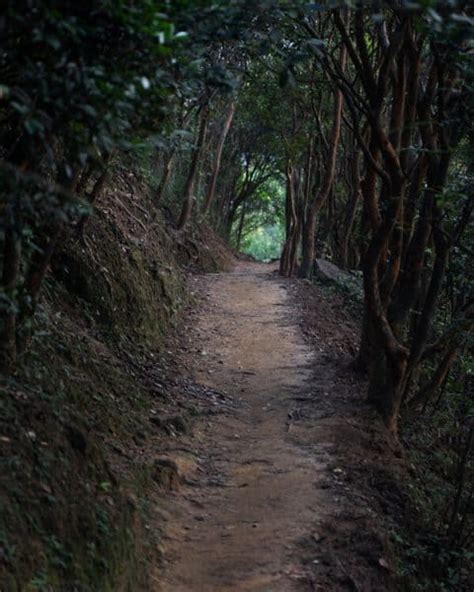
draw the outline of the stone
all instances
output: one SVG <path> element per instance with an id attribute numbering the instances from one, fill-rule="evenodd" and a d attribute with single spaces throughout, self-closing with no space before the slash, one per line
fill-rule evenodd
<path id="1" fill-rule="evenodd" d="M 343 270 L 331 262 L 324 259 L 316 259 L 314 265 L 315 274 L 318 279 L 335 284 L 359 299 L 363 299 L 363 286 L 362 273 L 359 271 L 351 270 L 349 271 Z"/>

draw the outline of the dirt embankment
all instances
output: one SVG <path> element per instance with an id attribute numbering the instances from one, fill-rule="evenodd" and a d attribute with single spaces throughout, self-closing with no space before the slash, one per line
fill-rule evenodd
<path id="1" fill-rule="evenodd" d="M 318 565 L 318 571 L 322 569 L 328 590 L 333 590 L 329 582 L 340 582 L 334 590 L 354 590 L 360 592 L 375 592 L 407 589 L 398 576 L 398 556 L 392 537 L 405 520 L 409 505 L 406 491 L 407 465 L 402 446 L 388 434 L 376 412 L 366 402 L 367 383 L 365 377 L 353 370 L 358 349 L 362 316 L 362 304 L 354 294 L 335 285 L 324 283 L 311 284 L 307 281 L 293 280 L 289 287 L 290 298 L 305 340 L 315 350 L 320 370 L 316 367 L 314 374 L 326 376 L 330 383 L 322 386 L 317 385 L 310 398 L 301 402 L 301 413 L 319 420 L 324 426 L 333 447 L 333 456 L 327 476 L 327 489 L 337 504 L 337 510 L 325 523 L 326 534 L 318 547 L 322 560 Z"/>
<path id="2" fill-rule="evenodd" d="M 2 464 L 0 490 L 0 591 L 5 592 L 37 590 L 56 591 L 148 590 L 148 560 L 156 560 L 160 537 L 146 526 L 150 511 L 147 493 L 161 488 L 153 458 L 140 453 L 145 447 L 155 449 L 157 455 L 166 442 L 186 427 L 172 419 L 184 395 L 178 391 L 177 370 L 172 352 L 173 331 L 183 317 L 190 299 L 184 282 L 189 269 L 214 272 L 232 265 L 232 255 L 209 229 L 191 230 L 181 237 L 155 208 L 146 185 L 130 173 L 118 172 L 97 205 L 94 217 L 87 223 L 83 237 L 69 236 L 56 256 L 44 290 L 37 321 L 35 340 L 15 375 L 2 381 L 0 404 L 0 452 Z M 170 421 L 150 421 L 162 415 L 164 409 Z"/>

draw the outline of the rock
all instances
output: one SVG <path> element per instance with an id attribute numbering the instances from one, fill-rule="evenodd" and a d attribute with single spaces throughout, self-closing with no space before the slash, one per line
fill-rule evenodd
<path id="1" fill-rule="evenodd" d="M 315 259 L 315 271 L 322 279 L 326 279 L 338 283 L 344 280 L 347 273 L 339 268 L 334 264 L 326 260 L 322 259 Z"/>
<path id="2" fill-rule="evenodd" d="M 316 259 L 314 265 L 315 275 L 321 280 L 335 284 L 344 289 L 356 297 L 361 299 L 363 296 L 363 285 L 361 272 L 357 271 L 346 271 L 341 269 L 333 263 L 323 259 Z"/>
<path id="3" fill-rule="evenodd" d="M 154 461 L 152 475 L 155 482 L 163 489 L 167 491 L 174 491 L 179 488 L 180 480 L 178 465 L 170 459 L 166 458 L 161 458 Z"/>

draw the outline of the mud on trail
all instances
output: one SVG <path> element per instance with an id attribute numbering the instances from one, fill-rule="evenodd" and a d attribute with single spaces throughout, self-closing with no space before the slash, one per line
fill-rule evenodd
<path id="1" fill-rule="evenodd" d="M 374 438 L 356 418 L 361 402 L 361 386 L 347 368 L 356 337 L 352 324 L 342 321 L 333 303 L 319 299 L 321 327 L 305 324 L 302 309 L 296 309 L 296 299 L 288 293 L 302 288 L 279 278 L 270 266 L 241 262 L 232 273 L 200 276 L 198 290 L 206 296 L 191 332 L 194 345 L 191 362 L 195 382 L 231 402 L 230 407 L 197 423 L 188 447 L 168 456 L 180 466 L 182 485 L 168 496 L 163 511 L 166 521 L 162 566 L 156 576 L 156 592 L 284 592 L 309 590 L 376 592 L 393 589 L 386 541 L 376 526 L 378 509 L 356 479 L 371 470 L 366 457 L 373 452 Z M 341 438 L 349 447 L 349 452 L 342 454 Z M 311 335 L 304 335 L 300 322 Z"/>

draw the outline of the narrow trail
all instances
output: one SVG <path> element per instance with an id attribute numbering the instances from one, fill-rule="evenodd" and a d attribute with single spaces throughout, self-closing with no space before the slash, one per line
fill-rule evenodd
<path id="1" fill-rule="evenodd" d="M 283 283 L 268 278 L 268 267 L 245 264 L 232 273 L 208 277 L 210 304 L 200 317 L 198 330 L 201 335 L 203 357 L 217 358 L 211 374 L 196 367 L 196 381 L 232 396 L 237 403 L 234 413 L 218 417 L 196 434 L 196 444 L 203 454 L 197 485 L 183 489 L 178 499 L 179 511 L 169 536 L 166 555 L 169 563 L 164 575 L 163 592 L 285 591 L 302 589 L 301 584 L 305 579 L 295 555 L 301 539 L 311 535 L 319 521 L 327 517 L 330 503 L 324 490 L 318 490 L 318 473 L 326 468 L 323 461 L 294 442 L 289 412 L 292 398 L 303 396 L 311 379 L 314 356 L 287 310 L 287 294 Z"/>
<path id="2" fill-rule="evenodd" d="M 278 592 L 353 589 L 350 580 L 347 586 L 321 587 L 313 578 L 316 561 L 314 549 L 321 526 L 330 522 L 340 509 L 326 481 L 334 447 L 324 422 L 298 422 L 298 401 L 305 401 L 316 385 L 322 391 L 331 389 L 335 371 L 305 341 L 290 306 L 286 283 L 276 277 L 269 266 L 244 263 L 231 273 L 205 276 L 203 280 L 208 302 L 200 314 L 195 331 L 199 338 L 200 353 L 194 356 L 195 381 L 233 398 L 233 406 L 224 414 L 218 414 L 199 424 L 192 440 L 193 456 L 179 459 L 190 476 L 173 498 L 164 543 L 164 571 L 160 575 L 159 592 Z"/>

